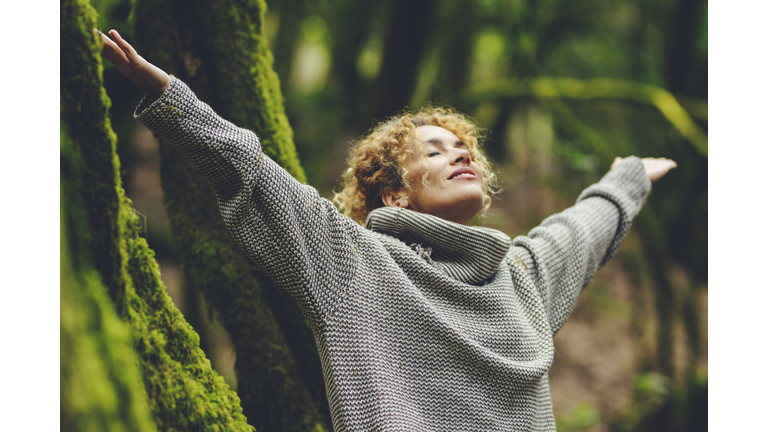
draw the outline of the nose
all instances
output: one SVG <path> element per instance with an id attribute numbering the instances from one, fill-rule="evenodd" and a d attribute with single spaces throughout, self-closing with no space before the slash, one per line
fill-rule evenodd
<path id="1" fill-rule="evenodd" d="M 468 167 L 471 163 L 471 158 L 470 154 L 468 150 L 464 148 L 460 149 L 458 149 L 459 153 L 458 157 L 453 161 L 453 164 L 458 164 L 462 162 L 465 162 Z"/>

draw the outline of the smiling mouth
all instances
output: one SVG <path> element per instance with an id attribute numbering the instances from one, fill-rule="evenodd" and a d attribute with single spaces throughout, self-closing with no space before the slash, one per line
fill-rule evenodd
<path id="1" fill-rule="evenodd" d="M 468 168 L 464 168 L 457 170 L 451 174 L 448 180 L 457 179 L 476 179 L 476 175 L 475 175 L 474 171 Z"/>

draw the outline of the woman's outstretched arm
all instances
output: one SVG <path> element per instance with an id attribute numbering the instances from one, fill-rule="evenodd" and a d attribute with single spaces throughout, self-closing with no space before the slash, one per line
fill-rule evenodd
<path id="1" fill-rule="evenodd" d="M 100 35 L 103 42 L 102 55 L 115 65 L 119 71 L 130 79 L 140 88 L 150 96 L 155 99 L 159 98 L 163 93 L 171 81 L 170 75 L 141 57 L 132 46 L 121 37 L 117 31 L 113 29 L 108 32 L 113 39 L 97 30 Z"/>
<path id="2" fill-rule="evenodd" d="M 212 108 L 197 98 L 188 86 L 145 60 L 115 32 L 111 30 L 112 41 L 104 35 L 103 55 L 149 95 L 137 107 L 134 116 L 165 142 L 178 150 L 205 175 L 216 194 L 220 210 L 228 229 L 249 258 L 279 285 L 290 292 L 297 300 L 313 325 L 320 325 L 345 298 L 358 262 L 358 237 L 362 227 L 338 212 L 331 202 L 320 197 L 316 190 L 297 181 L 265 154 L 255 133 L 237 126 L 216 114 Z"/>
<path id="3" fill-rule="evenodd" d="M 589 187 L 582 193 L 574 206 L 548 218 L 526 236 L 514 238 L 509 264 L 519 263 L 521 268 L 511 270 L 526 272 L 536 286 L 547 310 L 553 335 L 559 330 L 571 312 L 582 289 L 590 282 L 596 271 L 611 258 L 628 231 L 632 220 L 640 210 L 650 190 L 651 182 L 656 181 L 677 165 L 674 161 L 663 158 L 616 158 L 611 170 L 600 182 Z"/>

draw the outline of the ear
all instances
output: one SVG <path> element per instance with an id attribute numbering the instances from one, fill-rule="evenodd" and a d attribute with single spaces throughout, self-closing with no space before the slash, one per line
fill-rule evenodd
<path id="1" fill-rule="evenodd" d="M 394 207 L 407 208 L 409 204 L 408 203 L 408 195 L 403 191 L 385 191 L 382 195 L 382 200 L 385 206 L 390 207 Z"/>

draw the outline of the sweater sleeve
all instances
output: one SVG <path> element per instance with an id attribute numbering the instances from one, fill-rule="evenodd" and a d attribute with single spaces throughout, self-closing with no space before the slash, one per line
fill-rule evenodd
<path id="1" fill-rule="evenodd" d="M 176 148 L 202 171 L 212 186 L 217 197 L 219 208 L 228 229 L 244 252 L 279 285 L 287 290 L 296 298 L 309 320 L 319 326 L 344 298 L 356 267 L 357 240 L 361 227 L 338 212 L 331 202 L 320 197 L 315 189 L 297 181 L 262 152 L 260 141 L 253 132 L 236 126 L 217 115 L 211 107 L 199 100 L 183 82 L 174 77 L 164 94 L 156 100 L 144 98 L 134 115 L 152 131 Z"/>
<path id="2" fill-rule="evenodd" d="M 616 251 L 629 229 L 633 218 L 638 214 L 650 190 L 650 183 L 640 160 L 634 156 L 625 159 L 599 181 L 582 192 L 574 206 L 543 221 L 541 225 L 533 229 L 528 235 L 515 238 L 510 253 L 510 265 L 521 264 L 532 279 L 542 298 L 549 318 L 553 336 L 562 326 L 572 311 L 581 292 L 592 279 L 597 270 L 607 263 Z"/>

